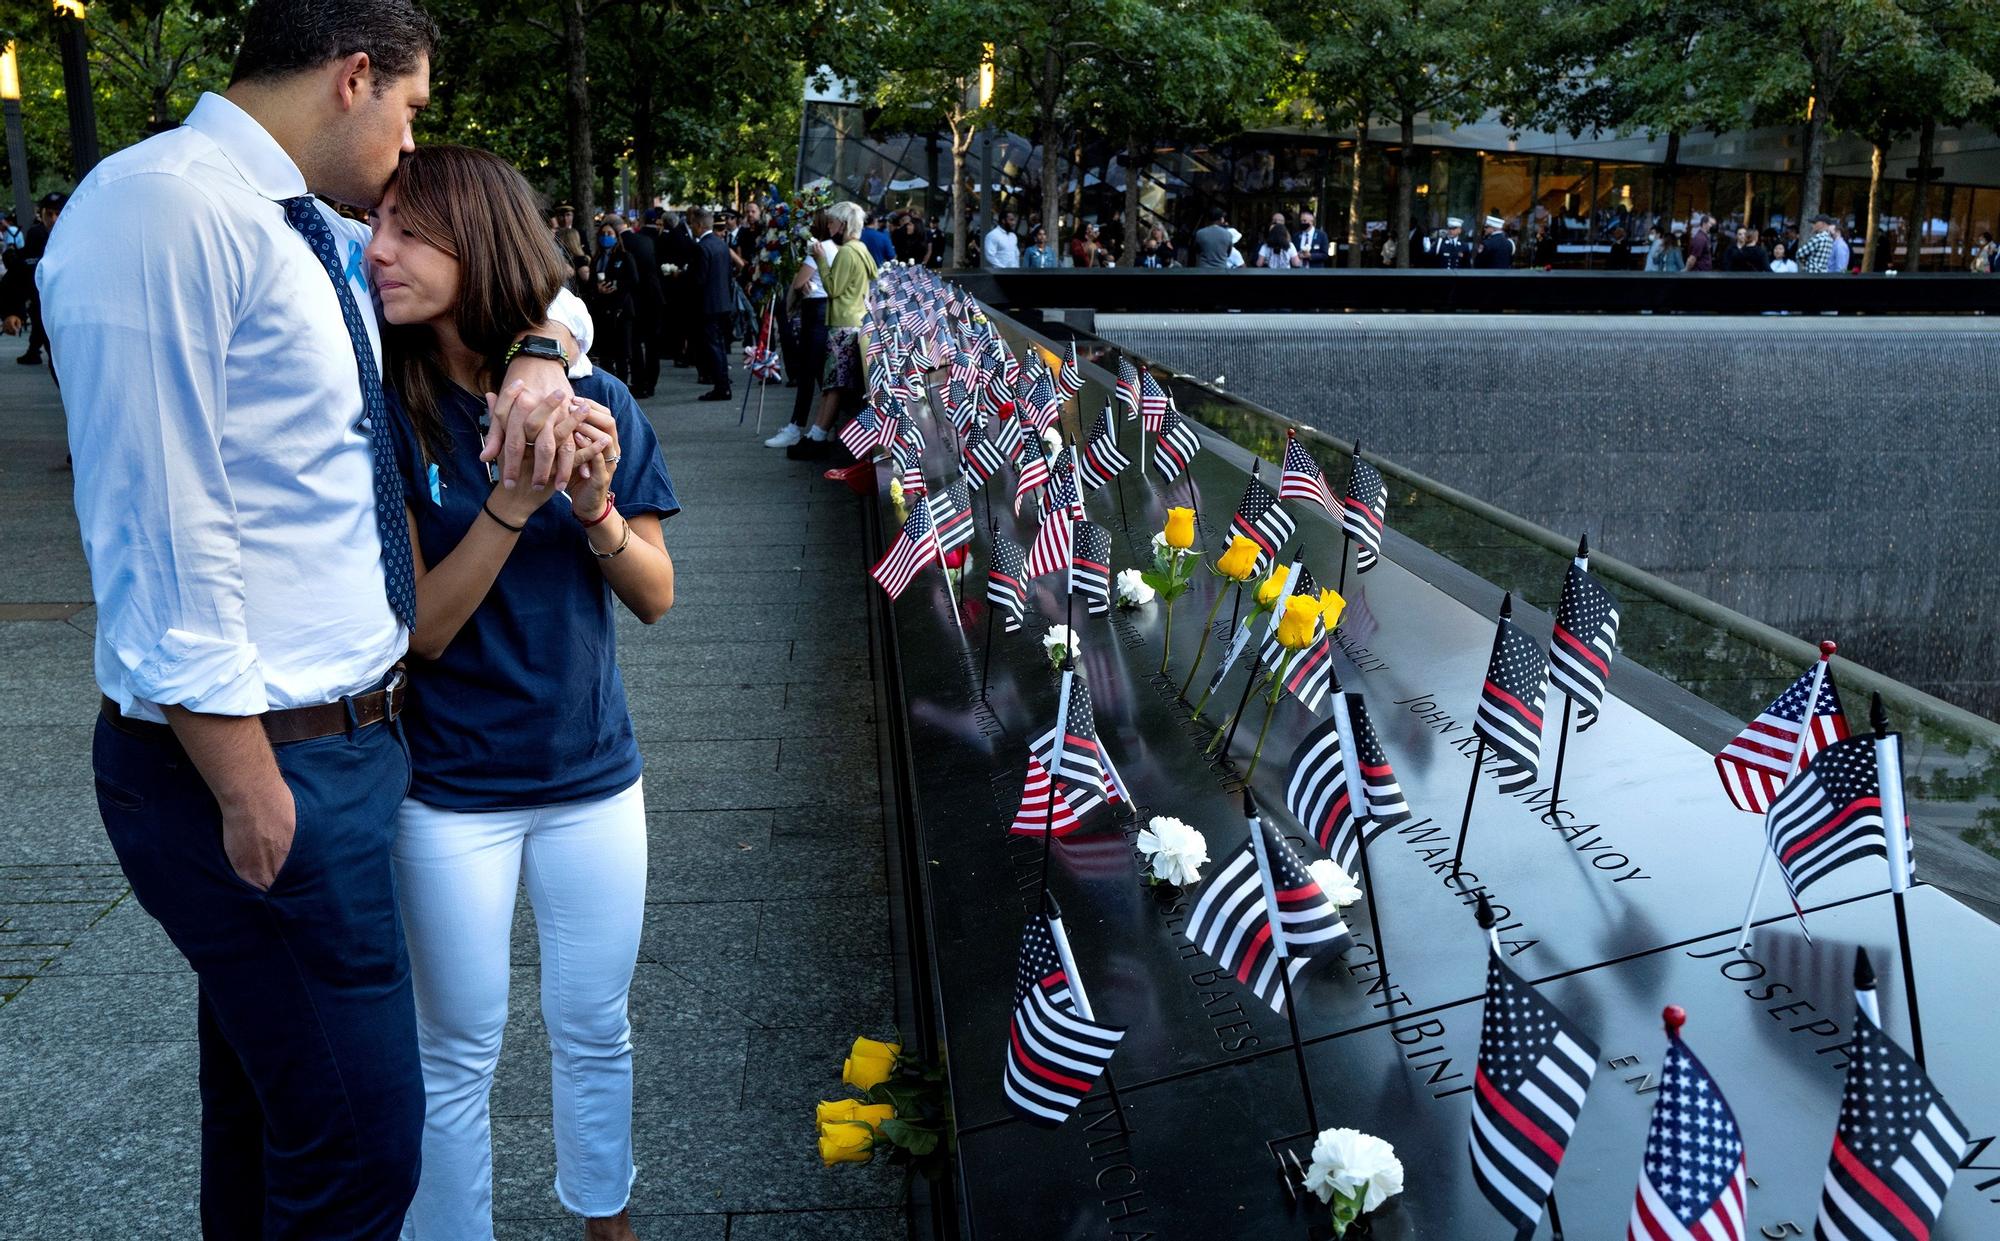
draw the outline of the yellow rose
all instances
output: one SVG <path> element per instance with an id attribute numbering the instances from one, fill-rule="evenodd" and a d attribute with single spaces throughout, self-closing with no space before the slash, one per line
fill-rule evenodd
<path id="1" fill-rule="evenodd" d="M 1331 589 L 1321 591 L 1319 600 L 1320 618 L 1326 629 L 1330 631 L 1337 626 L 1345 608 L 1345 601 L 1337 592 Z"/>
<path id="2" fill-rule="evenodd" d="M 1285 570 L 1275 569 L 1258 586 L 1256 592 L 1256 602 L 1260 608 L 1269 608 L 1275 605 L 1285 584 Z"/>
<path id="3" fill-rule="evenodd" d="M 1314 623 L 1319 613 L 1319 602 L 1309 596 L 1300 595 L 1291 597 L 1286 601 L 1285 612 L 1279 623 L 1278 640 L 1281 646 L 1290 650 L 1301 650 L 1312 642 L 1314 635 Z"/>
<path id="4" fill-rule="evenodd" d="M 1247 580 L 1255 570 L 1259 549 L 1251 539 L 1241 535 L 1235 535 L 1231 545 L 1218 561 L 1216 568 L 1220 574 L 1240 583 Z"/>
<path id="5" fill-rule="evenodd" d="M 831 1123 L 850 1121 L 860 1121 L 877 1128 L 885 1121 L 894 1117 L 894 1106 L 887 1104 L 869 1104 L 853 1099 L 822 1101 L 817 1105 L 816 1120 L 822 1127 Z"/>
<path id="6" fill-rule="evenodd" d="M 1173 507 L 1168 510 L 1165 534 L 1167 543 L 1172 547 L 1179 550 L 1186 550 L 1192 547 L 1194 540 L 1194 509 L 1185 507 Z"/>
<path id="7" fill-rule="evenodd" d="M 839 1163 L 865 1163 L 871 1160 L 875 1138 L 873 1130 L 865 1126 L 841 1122 L 821 1124 L 818 1137 L 819 1155 L 828 1167 Z"/>
<path id="8" fill-rule="evenodd" d="M 860 1090 L 868 1090 L 886 1080 L 892 1073 L 895 1061 L 900 1052 L 900 1045 L 859 1037 L 855 1041 L 843 1066 L 843 1082 Z"/>

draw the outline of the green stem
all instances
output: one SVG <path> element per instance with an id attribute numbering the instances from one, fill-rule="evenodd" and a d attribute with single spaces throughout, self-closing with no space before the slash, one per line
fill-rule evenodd
<path id="1" fill-rule="evenodd" d="M 1184 700 L 1204 656 L 1206 647 L 1211 634 L 1214 620 L 1219 611 L 1220 601 L 1227 594 L 1227 590 L 1218 592 L 1205 621 L 1199 645 L 1190 670 L 1179 692 L 1179 697 Z"/>
<path id="2" fill-rule="evenodd" d="M 1168 598 L 1166 605 L 1166 617 L 1162 656 L 1159 669 L 1159 675 L 1166 675 L 1171 647 L 1174 606 L 1177 596 Z"/>
<path id="3" fill-rule="evenodd" d="M 1261 757 L 1261 752 L 1274 714 L 1277 702 L 1283 691 L 1284 678 L 1298 652 L 1288 649 L 1273 680 L 1272 689 L 1266 700 L 1266 710 L 1259 732 L 1251 763 L 1245 775 L 1246 783 L 1253 776 Z"/>

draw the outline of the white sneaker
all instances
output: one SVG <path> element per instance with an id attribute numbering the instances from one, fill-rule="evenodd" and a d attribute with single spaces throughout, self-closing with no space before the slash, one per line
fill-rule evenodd
<path id="1" fill-rule="evenodd" d="M 764 441 L 765 446 L 771 448 L 787 448 L 800 442 L 802 434 L 797 424 L 787 423 L 775 434 Z"/>

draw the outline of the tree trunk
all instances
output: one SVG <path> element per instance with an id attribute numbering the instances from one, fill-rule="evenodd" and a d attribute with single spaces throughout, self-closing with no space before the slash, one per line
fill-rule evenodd
<path id="1" fill-rule="evenodd" d="M 1136 268 L 1140 265 L 1141 253 L 1140 221 L 1141 169 L 1150 163 L 1152 144 L 1135 137 L 1128 142 L 1124 154 L 1124 169 L 1126 184 L 1123 197 L 1122 226 L 1125 247 L 1124 266 Z"/>
<path id="2" fill-rule="evenodd" d="M 1043 142 L 1043 156 L 1040 212 L 1042 224 L 1047 231 L 1047 243 L 1054 253 L 1061 255 L 1060 213 L 1061 209 L 1061 158 L 1057 153 L 1060 148 L 1059 135 L 1055 132 L 1052 123 Z"/>
<path id="3" fill-rule="evenodd" d="M 1816 100 L 1804 134 L 1803 182 L 1798 221 L 1802 229 L 1815 216 L 1821 212 L 1824 181 L 1825 111 L 1824 101 Z"/>
<path id="4" fill-rule="evenodd" d="M 1912 216 L 1914 223 L 1908 252 L 1905 258 L 1904 271 L 1913 274 L 1921 270 L 1922 256 L 1928 231 L 1930 186 L 1929 174 L 1934 153 L 1935 120 L 1927 116 L 1919 132 L 1916 184 L 1914 188 Z"/>
<path id="5" fill-rule="evenodd" d="M 1415 174 L 1414 127 L 1415 111 L 1405 106 L 1400 113 L 1400 134 L 1401 148 L 1399 153 L 1397 195 L 1392 226 L 1392 240 L 1395 245 L 1395 266 L 1404 270 L 1413 266 L 1411 230 L 1414 210 Z"/>
<path id="6" fill-rule="evenodd" d="M 1884 135 L 1871 140 L 1871 155 L 1870 176 L 1861 267 L 1863 272 L 1875 272 L 1878 259 L 1886 261 L 1889 256 L 1877 254 L 1880 221 L 1881 199 L 1885 166 L 1890 139 Z"/>
<path id="7" fill-rule="evenodd" d="M 1348 167 L 1348 200 L 1346 218 L 1346 232 L 1349 248 L 1345 264 L 1350 268 L 1360 268 L 1363 264 L 1367 242 L 1362 199 L 1368 110 L 1365 106 L 1360 109 L 1355 128 L 1355 136 Z"/>
<path id="8" fill-rule="evenodd" d="M 571 201 L 575 208 L 578 228 L 587 234 L 593 227 L 595 198 L 593 182 L 595 170 L 590 119 L 585 0 L 562 0 L 565 65 L 565 116 L 568 144 L 568 165 Z"/>
<path id="9" fill-rule="evenodd" d="M 634 71 L 639 80 L 634 119 L 633 150 L 638 207 L 642 218 L 644 210 L 652 206 L 656 185 L 654 114 L 654 78 L 635 57 Z"/>
<path id="10" fill-rule="evenodd" d="M 948 262 L 943 266 L 958 268 L 976 267 L 978 263 L 968 260 L 967 229 L 970 200 L 966 192 L 967 180 L 967 159 L 975 131 L 964 116 L 955 116 L 950 120 L 952 137 L 952 191 L 949 199 L 951 216 L 950 226 L 951 252 Z"/>

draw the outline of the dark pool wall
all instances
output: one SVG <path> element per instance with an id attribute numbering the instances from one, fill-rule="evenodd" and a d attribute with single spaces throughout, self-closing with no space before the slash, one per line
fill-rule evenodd
<path id="1" fill-rule="evenodd" d="M 1855 659 L 1990 717 L 2000 712 L 2000 320 L 1812 317 L 1297 315 L 1097 315 L 1098 334 L 1292 418 L 1362 444 L 1416 470 L 1560 532 L 1589 531 L 1593 544 L 1674 582 L 1807 639 L 1834 636 Z"/>

